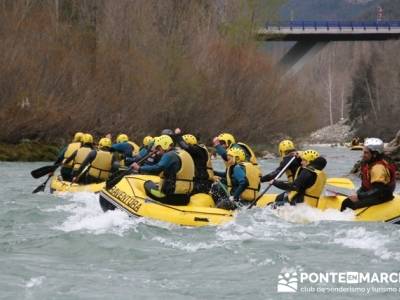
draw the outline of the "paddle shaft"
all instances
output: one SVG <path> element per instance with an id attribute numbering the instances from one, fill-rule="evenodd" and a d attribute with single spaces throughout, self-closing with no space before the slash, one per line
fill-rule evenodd
<path id="1" fill-rule="evenodd" d="M 274 183 L 270 183 L 263 192 L 259 195 L 258 195 L 256 199 L 252 201 L 250 205 L 249 204 L 248 209 L 252 208 L 263 195 L 270 189 L 273 184 Z M 282 169 L 272 181 L 272 182 L 277 179 L 281 177 L 282 175 L 290 165 L 296 158 L 296 156 L 293 156 L 290 160 Z"/>
<path id="2" fill-rule="evenodd" d="M 109 189 L 113 187 L 124 177 L 132 172 L 132 166 L 131 166 L 126 170 L 124 171 L 119 175 L 114 178 L 110 179 L 106 182 L 106 189 Z M 150 151 L 150 152 L 138 161 L 137 164 L 140 164 L 144 162 L 148 158 L 156 152 L 154 151 Z"/>

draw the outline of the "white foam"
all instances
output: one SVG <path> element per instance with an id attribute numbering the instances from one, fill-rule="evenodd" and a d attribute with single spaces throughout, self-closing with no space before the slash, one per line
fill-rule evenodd
<path id="1" fill-rule="evenodd" d="M 361 249 L 371 251 L 378 257 L 384 260 L 393 259 L 400 261 L 400 253 L 392 252 L 387 249 L 386 245 L 392 241 L 392 237 L 389 236 L 376 231 L 368 231 L 363 227 L 357 227 L 347 230 L 340 230 L 335 233 L 335 237 L 333 243 L 342 245 L 349 248 Z"/>
<path id="2" fill-rule="evenodd" d="M 34 277 L 30 278 L 30 280 L 26 283 L 25 287 L 28 288 L 37 287 L 35 286 L 40 286 L 46 278 L 45 276 L 41 276 L 37 277 Z"/>
<path id="3" fill-rule="evenodd" d="M 157 236 L 152 238 L 152 240 L 157 241 L 164 245 L 172 248 L 177 249 L 183 250 L 189 252 L 197 252 L 198 250 L 213 249 L 211 248 L 221 247 L 223 244 L 219 242 L 199 242 L 195 243 L 191 242 L 188 243 L 180 241 L 175 241 L 169 240 L 163 237 Z"/>
<path id="4" fill-rule="evenodd" d="M 75 193 L 70 195 L 70 200 L 73 204 L 66 202 L 66 204 L 57 206 L 55 210 L 62 211 L 66 211 L 72 214 L 60 225 L 55 227 L 55 229 L 67 232 L 85 230 L 95 234 L 101 234 L 109 232 L 121 235 L 129 229 L 141 222 L 140 219 L 129 218 L 127 214 L 119 210 L 103 212 L 98 201 L 98 195 L 91 193 Z"/>
<path id="5" fill-rule="evenodd" d="M 273 213 L 277 216 L 287 221 L 291 222 L 304 224 L 312 222 L 325 221 L 353 221 L 355 218 L 354 212 L 352 210 L 348 210 L 341 212 L 335 209 L 328 209 L 323 211 L 319 209 L 311 207 L 305 204 L 299 204 L 295 206 L 286 205 L 273 210 Z"/>

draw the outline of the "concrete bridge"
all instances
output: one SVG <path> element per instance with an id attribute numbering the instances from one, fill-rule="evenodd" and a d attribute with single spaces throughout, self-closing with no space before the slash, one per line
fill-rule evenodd
<path id="1" fill-rule="evenodd" d="M 296 43 L 285 55 L 279 63 L 285 72 L 285 76 L 292 75 L 296 73 L 310 60 L 331 41 L 376 41 L 395 40 L 400 38 L 400 21 L 357 22 L 350 22 L 328 21 L 324 22 L 318 21 L 289 21 L 291 22 L 267 23 L 265 27 L 258 30 L 257 35 L 257 40 L 270 41 L 295 41 Z"/>

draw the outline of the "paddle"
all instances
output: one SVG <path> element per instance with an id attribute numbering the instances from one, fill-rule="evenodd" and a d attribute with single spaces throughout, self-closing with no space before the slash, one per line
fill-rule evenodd
<path id="1" fill-rule="evenodd" d="M 355 185 L 354 184 L 350 179 L 346 178 L 328 178 L 326 184 L 336 186 L 345 189 L 355 189 Z"/>
<path id="2" fill-rule="evenodd" d="M 264 190 L 256 199 L 252 201 L 248 207 L 248 209 L 252 208 L 263 195 L 270 189 L 273 184 L 271 182 Z M 293 156 L 291 159 L 282 169 L 272 181 L 272 182 L 280 177 L 286 170 L 290 165 L 296 158 L 296 156 Z"/>
<path id="3" fill-rule="evenodd" d="M 45 187 L 47 183 L 52 176 L 50 176 L 52 175 L 48 176 L 48 178 L 34 190 L 33 190 L 32 194 L 33 193 L 43 192 L 45 189 Z"/>
<path id="4" fill-rule="evenodd" d="M 41 167 L 32 171 L 31 172 L 31 176 L 34 178 L 39 178 L 49 174 L 50 173 L 54 172 L 59 166 L 59 164 L 54 164 L 56 165 L 50 165 Z"/>
<path id="5" fill-rule="evenodd" d="M 132 166 L 131 166 L 127 169 L 122 171 L 116 171 L 112 177 L 106 181 L 106 188 L 107 190 L 115 186 L 121 179 L 127 175 L 131 174 L 132 170 Z M 148 158 L 155 153 L 155 151 L 151 151 L 137 162 L 137 164 L 141 164 L 143 162 Z"/>
<path id="6" fill-rule="evenodd" d="M 87 172 L 91 165 L 92 164 L 87 164 L 83 170 L 75 177 L 73 179 L 70 184 L 71 186 L 73 183 L 77 183 L 81 177 L 81 176 Z"/>

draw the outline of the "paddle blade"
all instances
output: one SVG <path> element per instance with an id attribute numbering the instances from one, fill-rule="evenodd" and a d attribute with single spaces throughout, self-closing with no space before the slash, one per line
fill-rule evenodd
<path id="1" fill-rule="evenodd" d="M 32 191 L 33 195 L 35 193 L 41 192 L 44 192 L 45 188 L 47 182 L 46 182 L 44 183 L 43 183 L 36 188 L 36 189 Z"/>
<path id="2" fill-rule="evenodd" d="M 54 172 L 58 167 L 60 165 L 48 165 L 31 171 L 31 176 L 34 178 L 39 178 L 49 174 L 50 173 Z"/>
<path id="3" fill-rule="evenodd" d="M 328 178 L 326 184 L 338 187 L 345 189 L 355 189 L 355 185 L 354 184 L 350 179 L 346 178 Z"/>

